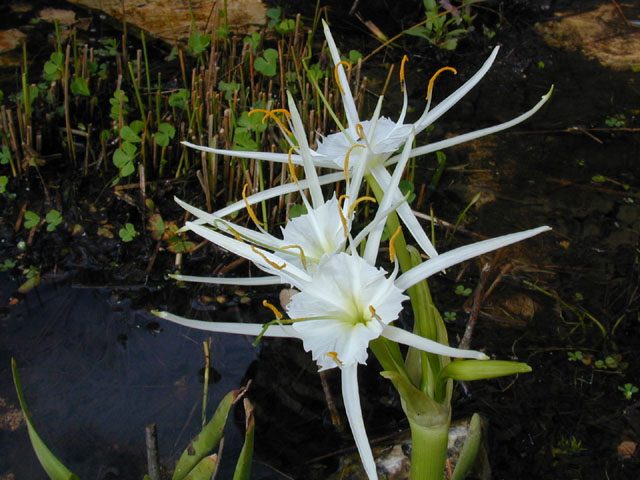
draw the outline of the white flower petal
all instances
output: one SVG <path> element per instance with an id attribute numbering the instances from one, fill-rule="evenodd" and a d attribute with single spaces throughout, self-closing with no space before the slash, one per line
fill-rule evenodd
<path id="1" fill-rule="evenodd" d="M 192 282 L 221 285 L 232 285 L 255 286 L 272 285 L 281 284 L 282 282 L 281 277 L 276 276 L 241 278 L 213 277 L 190 276 L 186 275 L 173 274 L 168 276 L 171 278 L 178 281 Z"/>
<path id="2" fill-rule="evenodd" d="M 378 480 L 375 462 L 365 429 L 361 408 L 358 388 L 357 369 L 357 364 L 343 366 L 341 374 L 343 399 L 347 416 L 352 433 L 367 476 L 369 480 Z"/>
<path id="3" fill-rule="evenodd" d="M 262 324 L 237 323 L 223 322 L 209 322 L 189 319 L 163 311 L 152 311 L 152 313 L 160 318 L 191 328 L 208 331 L 222 333 L 238 334 L 254 336 L 258 336 L 264 328 Z M 295 331 L 290 325 L 270 325 L 263 336 L 271 337 L 290 338 L 298 338 Z"/>
<path id="4" fill-rule="evenodd" d="M 457 358 L 465 358 L 481 360 L 485 360 L 490 357 L 481 352 L 463 349 L 457 349 L 434 341 L 412 333 L 400 328 L 389 325 L 387 325 L 381 335 L 390 340 L 431 353 L 439 355 Z"/>
<path id="5" fill-rule="evenodd" d="M 455 249 L 439 255 L 411 269 L 396 279 L 395 283 L 398 288 L 405 290 L 424 279 L 436 273 L 454 265 L 489 252 L 534 236 L 540 233 L 550 230 L 551 228 L 547 226 L 542 226 L 537 228 L 486 240 L 461 247 Z"/>

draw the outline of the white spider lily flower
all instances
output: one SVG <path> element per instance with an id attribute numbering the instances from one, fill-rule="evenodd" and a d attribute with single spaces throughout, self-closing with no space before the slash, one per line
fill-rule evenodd
<path id="1" fill-rule="evenodd" d="M 381 96 L 371 120 L 360 120 L 354 99 L 348 84 L 343 61 L 327 24 L 323 21 L 324 32 L 335 67 L 334 71 L 343 102 L 347 120 L 347 127 L 340 126 L 340 131 L 322 138 L 317 149 L 308 151 L 315 166 L 344 170 L 346 175 L 361 171 L 361 175 L 373 178 L 384 191 L 388 191 L 390 175 L 384 167 L 399 161 L 401 155 L 394 155 L 410 136 L 419 134 L 452 107 L 482 79 L 491 67 L 499 51 L 499 47 L 495 47 L 490 56 L 476 73 L 460 87 L 431 110 L 431 92 L 435 78 L 444 70 L 456 71 L 450 67 L 439 69 L 429 83 L 426 109 L 415 123 L 404 123 L 408 107 L 408 95 L 405 87 L 403 106 L 397 121 L 380 116 L 383 98 Z M 479 137 L 502 131 L 526 120 L 538 111 L 550 97 L 553 90 L 552 86 L 536 105 L 528 111 L 507 122 L 415 148 L 408 154 L 411 158 L 447 148 Z M 210 148 L 184 142 L 186 146 L 205 151 L 235 157 L 302 164 L 306 161 L 300 149 L 309 147 L 303 130 L 292 128 L 294 136 L 300 146 L 297 154 L 258 152 L 248 152 Z M 427 255 L 434 258 L 438 254 L 407 203 L 403 201 L 397 209 L 398 214 L 418 244 Z M 403 196 L 397 189 L 392 199 L 399 202 Z M 404 58 L 401 69 L 401 81 L 404 88 Z M 284 124 L 278 120 L 278 124 L 285 134 Z M 289 108 L 293 103 L 289 100 Z M 355 187 L 360 183 L 354 182 Z"/>
<path id="2" fill-rule="evenodd" d="M 431 353 L 461 358 L 484 359 L 489 358 L 481 352 L 452 348 L 391 325 L 398 317 L 406 297 L 403 292 L 420 281 L 442 270 L 461 262 L 547 231 L 550 227 L 541 227 L 480 242 L 455 249 L 428 260 L 399 276 L 397 262 L 394 271 L 389 275 L 382 268 L 377 268 L 356 253 L 355 249 L 323 255 L 313 272 L 308 272 L 291 263 L 277 263 L 283 260 L 274 254 L 199 225 L 188 225 L 197 233 L 228 250 L 250 260 L 257 266 L 274 277 L 291 284 L 297 291 L 285 308 L 290 319 L 284 319 L 274 306 L 264 303 L 276 313 L 276 320 L 265 325 L 197 321 L 164 312 L 154 312 L 157 316 L 185 326 L 214 332 L 277 337 L 288 337 L 302 340 L 304 349 L 310 352 L 321 369 L 340 368 L 342 375 L 342 389 L 346 413 L 361 458 L 369 479 L 377 479 L 375 464 L 363 422 L 357 384 L 357 365 L 366 363 L 369 343 L 380 336 Z"/>

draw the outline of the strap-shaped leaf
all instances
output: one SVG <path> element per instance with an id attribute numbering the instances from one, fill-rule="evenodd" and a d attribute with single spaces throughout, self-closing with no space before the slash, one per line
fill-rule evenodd
<path id="1" fill-rule="evenodd" d="M 221 438 L 231 406 L 244 394 L 247 388 L 242 388 L 228 393 L 219 404 L 212 418 L 202 430 L 190 443 L 181 456 L 177 464 L 173 475 L 172 480 L 184 480 L 194 467 L 217 446 Z"/>
<path id="2" fill-rule="evenodd" d="M 79 480 L 78 477 L 65 467 L 52 453 L 40 437 L 33 426 L 30 415 L 27 409 L 18 372 L 16 361 L 12 357 L 11 364 L 13 378 L 20 405 L 27 424 L 27 428 L 31 443 L 39 461 L 51 480 Z"/>
<path id="3" fill-rule="evenodd" d="M 233 480 L 249 480 L 250 476 L 253 453 L 255 422 L 253 414 L 253 407 L 250 401 L 246 397 L 243 401 L 245 412 L 246 421 L 245 422 L 246 426 L 245 441 L 237 462 Z"/>

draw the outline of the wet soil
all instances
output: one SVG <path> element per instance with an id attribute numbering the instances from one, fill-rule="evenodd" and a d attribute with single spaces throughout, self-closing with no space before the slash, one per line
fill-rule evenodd
<path id="1" fill-rule="evenodd" d="M 506 9 L 492 40 L 477 31 L 450 54 L 410 42 L 409 90 L 416 117 L 422 108 L 426 80 L 435 65 L 450 64 L 459 69 L 458 78 L 439 77 L 435 102 L 475 71 L 496 43 L 503 44 L 497 62 L 484 80 L 437 124 L 428 139 L 438 139 L 505 121 L 528 109 L 554 84 L 554 98 L 534 117 L 515 129 L 446 151 L 448 168 L 431 196 L 413 206 L 452 224 L 478 191 L 483 199 L 469 211 L 455 237 L 443 226 L 437 226 L 440 250 L 465 242 L 547 224 L 554 230 L 508 251 L 451 270 L 430 283 L 440 311 L 457 313 L 449 328 L 452 344 L 462 335 L 472 302 L 453 293 L 458 284 L 475 289 L 483 262 L 492 264 L 488 286 L 508 264 L 512 265 L 480 307 L 473 345 L 498 358 L 524 360 L 534 368 L 530 375 L 456 386 L 454 415 L 463 417 L 479 411 L 488 421 L 487 442 L 494 479 L 637 479 L 640 468 L 638 453 L 627 454 L 640 435 L 640 393 L 627 400 L 618 388 L 629 382 L 640 386 L 640 363 L 635 355 L 640 337 L 640 171 L 639 72 L 614 72 L 578 53 L 547 46 L 535 31 L 533 25 L 569 8 L 586 9 L 605 2 L 515 2 Z M 132 245 L 95 235 L 102 223 L 145 219 L 144 210 L 85 180 L 55 192 L 69 224 L 82 223 L 85 233 L 75 236 L 65 230 L 38 233 L 24 253 L 16 248 L 26 232 L 12 230 L 23 201 L 34 202 L 44 194 L 35 177 L 12 203 L 1 197 L 0 260 L 18 257 L 22 265 L 39 265 L 43 282 L 26 296 L 15 292 L 24 279 L 13 269 L 14 281 L 2 276 L 0 370 L 2 392 L 11 392 L 8 357 L 18 358 L 28 403 L 41 434 L 68 466 L 85 478 L 140 478 L 144 467 L 143 425 L 158 422 L 163 460 L 169 465 L 186 439 L 197 431 L 200 399 L 201 341 L 207 336 L 155 322 L 146 310 L 161 307 L 200 318 L 260 318 L 263 293 L 178 287 L 163 276 L 173 269 L 174 254 L 161 250 L 146 231 Z M 325 478 L 338 467 L 339 453 L 353 445 L 331 425 L 315 366 L 296 342 L 266 341 L 255 351 L 242 339 L 215 335 L 214 367 L 222 376 L 212 401 L 251 378 L 257 421 L 256 437 L 257 465 L 269 464 L 286 474 L 263 469 L 255 478 Z M 365 421 L 371 438 L 381 439 L 407 428 L 393 390 L 380 377 L 374 360 L 360 372 Z M 35 463 L 16 459 L 31 454 L 25 430 L 1 428 L 1 445 L 16 445 L 0 459 L 0 475 L 15 474 L 15 478 L 45 478 Z M 161 184 L 154 193 L 157 209 L 165 218 L 181 221 L 183 215 L 170 200 L 174 194 L 193 197 L 195 177 L 181 183 Z M 205 274 L 233 260 L 208 246 L 184 258 L 183 272 Z M 376 45 L 354 18 L 340 16 L 347 28 L 337 28 L 338 43 L 371 51 Z M 371 76 L 384 72 L 387 61 L 399 61 L 402 51 L 394 49 L 370 61 Z M 433 174 L 435 158 L 423 158 L 418 163 L 415 185 L 428 184 Z M 391 86 L 384 109 L 395 119 L 399 99 Z M 496 14 L 486 11 L 475 22 L 496 27 Z M 330 373 L 328 382 L 340 406 L 338 379 Z M 4 400 L 15 407 L 15 397 L 3 393 Z M 47 178 L 56 178 L 54 169 L 43 171 Z M 570 359 L 579 350 L 585 361 Z M 240 417 L 231 434 L 242 429 Z M 221 294 L 227 297 L 220 302 L 211 300 Z"/>

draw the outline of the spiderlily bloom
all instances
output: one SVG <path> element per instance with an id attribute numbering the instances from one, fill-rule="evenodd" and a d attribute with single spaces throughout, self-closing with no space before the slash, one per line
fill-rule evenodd
<path id="1" fill-rule="evenodd" d="M 360 120 L 344 69 L 345 63 L 341 57 L 327 24 L 323 21 L 324 31 L 335 67 L 334 72 L 342 98 L 347 120 L 347 127 L 339 125 L 340 131 L 323 138 L 315 151 L 309 150 L 314 166 L 344 170 L 346 176 L 364 168 L 363 175 L 370 181 L 375 181 L 384 191 L 388 191 L 390 175 L 386 168 L 400 160 L 400 154 L 394 155 L 410 136 L 419 134 L 451 108 L 482 79 L 491 67 L 500 47 L 496 47 L 480 69 L 466 82 L 437 106 L 431 110 L 431 93 L 435 79 L 443 71 L 456 71 L 450 67 L 441 68 L 429 81 L 426 109 L 415 123 L 404 123 L 408 107 L 408 95 L 405 87 L 403 106 L 397 121 L 380 116 L 383 96 L 379 100 L 371 120 Z M 539 110 L 551 95 L 553 86 L 532 109 L 507 122 L 415 148 L 410 152 L 410 158 L 436 151 L 509 128 L 527 119 Z M 300 152 L 293 154 L 262 152 L 248 152 L 210 148 L 184 142 L 186 146 L 205 151 L 234 157 L 303 164 L 303 157 Z M 406 200 L 397 209 L 398 214 L 424 252 L 431 257 L 437 256 L 437 252 L 411 210 Z M 300 146 L 307 141 L 299 137 L 305 133 L 290 130 L 278 118 L 277 123 L 289 141 L 291 131 Z M 397 188 L 392 198 L 399 202 L 403 197 Z M 401 81 L 404 88 L 404 58 L 401 67 Z M 276 118 L 275 113 L 269 112 L 268 116 Z"/>

